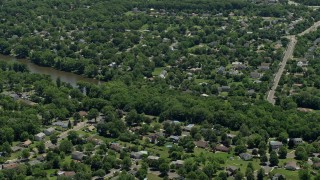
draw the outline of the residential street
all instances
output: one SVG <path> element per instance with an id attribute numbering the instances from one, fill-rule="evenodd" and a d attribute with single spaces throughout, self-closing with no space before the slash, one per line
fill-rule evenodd
<path id="1" fill-rule="evenodd" d="M 275 92 L 277 88 L 281 77 L 284 71 L 286 64 L 288 60 L 293 58 L 293 54 L 295 46 L 297 42 L 296 36 L 294 35 L 286 37 L 290 40 L 290 41 L 286 50 L 282 61 L 279 65 L 279 69 L 274 78 L 272 87 L 271 88 L 268 92 L 267 97 L 268 102 L 272 103 L 274 106 L 275 102 Z M 320 21 L 314 23 L 314 25 L 310 27 L 303 32 L 297 35 L 298 36 L 302 36 L 306 34 L 316 30 L 320 25 Z"/>

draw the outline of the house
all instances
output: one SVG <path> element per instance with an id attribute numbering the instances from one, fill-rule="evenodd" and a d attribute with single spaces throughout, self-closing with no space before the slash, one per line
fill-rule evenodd
<path id="1" fill-rule="evenodd" d="M 317 162 L 312 165 L 312 166 L 314 169 L 319 170 L 320 168 L 320 162 Z"/>
<path id="2" fill-rule="evenodd" d="M 21 144 L 21 146 L 26 148 L 30 146 L 32 143 L 32 141 L 31 140 L 27 140 Z"/>
<path id="3" fill-rule="evenodd" d="M 120 145 L 119 143 L 111 143 L 110 149 L 111 149 L 115 151 L 119 152 L 123 149 Z"/>
<path id="4" fill-rule="evenodd" d="M 151 143 L 155 143 L 155 145 L 158 141 L 158 135 L 156 134 L 150 134 L 148 137 L 148 138 Z"/>
<path id="5" fill-rule="evenodd" d="M 284 145 L 282 144 L 284 143 L 277 141 L 270 141 L 270 146 L 272 150 L 277 150 Z"/>
<path id="6" fill-rule="evenodd" d="M 230 148 L 227 147 L 221 144 L 222 145 L 217 145 L 214 149 L 215 151 L 226 152 L 230 152 Z"/>
<path id="7" fill-rule="evenodd" d="M 224 92 L 229 92 L 231 88 L 229 87 L 231 86 L 221 86 L 219 89 L 219 91 Z"/>
<path id="8" fill-rule="evenodd" d="M 4 164 L 2 165 L 2 169 L 14 169 L 18 168 L 18 164 L 16 163 L 11 163 L 7 164 Z"/>
<path id="9" fill-rule="evenodd" d="M 205 148 L 209 147 L 209 143 L 205 141 L 201 140 L 197 141 L 194 142 L 197 147 L 201 148 Z"/>
<path id="10" fill-rule="evenodd" d="M 230 139 L 232 139 L 236 137 L 236 135 L 234 134 L 227 134 L 227 137 Z"/>
<path id="11" fill-rule="evenodd" d="M 171 135 L 169 138 L 172 142 L 177 143 L 179 141 L 180 137 L 179 136 L 175 136 Z"/>
<path id="12" fill-rule="evenodd" d="M 79 111 L 79 115 L 83 118 L 87 116 L 89 114 L 85 111 Z"/>
<path id="13" fill-rule="evenodd" d="M 62 176 L 71 177 L 77 174 L 73 171 L 58 171 L 57 174 L 58 176 Z"/>
<path id="14" fill-rule="evenodd" d="M 248 67 L 244 64 L 239 64 L 232 67 L 236 70 L 244 70 Z"/>
<path id="15" fill-rule="evenodd" d="M 250 75 L 251 78 L 255 79 L 259 79 L 261 76 L 261 74 L 257 72 L 251 72 Z"/>
<path id="16" fill-rule="evenodd" d="M 96 129 L 95 126 L 91 125 L 87 127 L 88 131 L 91 132 L 95 130 Z"/>
<path id="17" fill-rule="evenodd" d="M 261 63 L 261 65 L 257 68 L 262 71 L 266 71 L 270 69 L 270 63 Z"/>
<path id="18" fill-rule="evenodd" d="M 183 166 L 184 162 L 183 160 L 175 160 L 177 161 L 173 161 L 169 164 L 172 165 L 173 165 L 177 168 L 179 168 Z"/>
<path id="19" fill-rule="evenodd" d="M 160 159 L 160 157 L 156 156 L 149 156 L 146 158 L 150 161 L 156 161 Z"/>
<path id="20" fill-rule="evenodd" d="M 42 141 L 46 135 L 42 132 L 37 134 L 34 136 L 34 137 L 36 141 Z"/>
<path id="21" fill-rule="evenodd" d="M 34 160 L 27 162 L 32 166 L 36 165 L 41 163 L 41 161 L 37 160 Z"/>
<path id="22" fill-rule="evenodd" d="M 239 156 L 240 158 L 246 161 L 248 161 L 252 159 L 252 155 L 247 153 L 241 153 Z"/>
<path id="23" fill-rule="evenodd" d="M 275 180 L 286 179 L 284 175 L 278 173 L 276 174 L 272 177 L 272 180 Z"/>
<path id="24" fill-rule="evenodd" d="M 144 151 L 141 151 L 137 152 L 131 152 L 130 157 L 136 159 L 142 159 L 143 157 L 144 156 L 148 154 L 148 152 Z"/>
<path id="25" fill-rule="evenodd" d="M 226 167 L 226 169 L 228 176 L 231 176 L 235 174 L 239 168 L 234 166 L 230 166 Z"/>
<path id="26" fill-rule="evenodd" d="M 20 99 L 19 95 L 15 93 L 11 93 L 13 94 L 8 94 L 8 96 L 9 96 L 15 101 L 19 99 Z"/>
<path id="27" fill-rule="evenodd" d="M 17 152 L 21 150 L 22 148 L 18 146 L 14 146 L 11 148 L 13 152 Z"/>
<path id="28" fill-rule="evenodd" d="M 159 77 L 163 79 L 165 79 L 166 75 L 167 75 L 167 71 L 165 70 L 164 70 L 160 73 Z"/>
<path id="29" fill-rule="evenodd" d="M 103 140 L 98 139 L 91 136 L 92 137 L 88 137 L 87 140 L 89 142 L 93 143 L 95 145 L 99 145 L 103 144 Z"/>
<path id="30" fill-rule="evenodd" d="M 58 121 L 53 123 L 52 124 L 52 125 L 57 126 L 59 126 L 63 128 L 68 128 L 68 122 L 67 121 L 63 122 L 62 121 Z"/>
<path id="31" fill-rule="evenodd" d="M 255 93 L 255 90 L 253 89 L 251 89 L 247 91 L 247 94 L 251 96 Z"/>
<path id="32" fill-rule="evenodd" d="M 222 66 L 218 68 L 220 69 L 217 70 L 217 74 L 224 75 L 226 73 L 225 69 L 226 68 Z"/>
<path id="33" fill-rule="evenodd" d="M 75 151 L 73 152 L 72 153 L 71 158 L 75 160 L 82 161 L 85 156 L 86 158 L 86 156 L 83 152 Z"/>
<path id="34" fill-rule="evenodd" d="M 301 138 L 293 138 L 292 141 L 294 145 L 298 145 L 303 143 L 303 139 Z"/>
<path id="35" fill-rule="evenodd" d="M 191 130 L 194 126 L 194 124 L 189 124 L 183 128 L 184 130 L 190 132 Z"/>
<path id="36" fill-rule="evenodd" d="M 45 135 L 49 136 L 55 132 L 55 128 L 53 127 L 49 127 L 51 128 L 46 129 L 43 131 Z"/>
<path id="37" fill-rule="evenodd" d="M 292 161 L 288 162 L 285 166 L 285 168 L 286 170 L 290 170 L 294 171 L 298 169 L 299 169 L 299 168 L 296 163 L 295 161 Z"/>
<path id="38" fill-rule="evenodd" d="M 305 67 L 308 66 L 308 61 L 306 59 L 302 59 L 297 62 L 297 66 L 301 67 Z"/>

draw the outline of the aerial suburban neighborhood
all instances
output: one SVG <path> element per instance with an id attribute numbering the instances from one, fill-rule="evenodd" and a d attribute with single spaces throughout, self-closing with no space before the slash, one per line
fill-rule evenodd
<path id="1" fill-rule="evenodd" d="M 41 179 L 74 180 L 135 180 L 185 179 L 196 180 L 256 180 L 320 180 L 320 15 L 320 0 L 195 0 L 151 0 L 147 1 L 137 0 L 93 0 L 53 0 L 0 0 L 0 180 L 36 180 Z"/>

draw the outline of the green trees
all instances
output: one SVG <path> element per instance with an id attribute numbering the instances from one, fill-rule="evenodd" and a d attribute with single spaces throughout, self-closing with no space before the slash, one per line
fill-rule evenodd
<path id="1" fill-rule="evenodd" d="M 265 172 L 263 168 L 260 168 L 257 174 L 257 180 L 263 180 Z"/>
<path id="2" fill-rule="evenodd" d="M 122 160 L 122 165 L 121 163 L 122 167 L 122 169 L 127 170 L 127 172 L 130 168 L 132 163 L 131 160 L 131 158 L 127 156 L 123 158 L 125 159 Z"/>
<path id="3" fill-rule="evenodd" d="M 300 160 L 307 161 L 308 157 L 308 155 L 304 147 L 300 146 L 299 145 L 296 149 L 295 154 L 297 160 Z"/>
<path id="4" fill-rule="evenodd" d="M 54 144 L 56 144 L 58 141 L 58 136 L 54 133 L 50 135 L 50 141 Z"/>
<path id="5" fill-rule="evenodd" d="M 44 142 L 41 141 L 37 146 L 38 150 L 40 154 L 45 153 L 45 146 Z"/>
<path id="6" fill-rule="evenodd" d="M 193 152 L 195 145 L 191 136 L 186 136 L 182 138 L 179 140 L 179 146 L 181 146 L 188 152 Z"/>
<path id="7" fill-rule="evenodd" d="M 30 153 L 29 149 L 24 149 L 23 151 L 22 149 L 21 156 L 23 158 L 29 158 L 30 154 Z"/>
<path id="8" fill-rule="evenodd" d="M 60 142 L 59 149 L 59 150 L 66 153 L 67 154 L 71 153 L 73 148 L 73 143 L 72 145 L 71 141 L 67 140 L 63 140 Z"/>
<path id="9" fill-rule="evenodd" d="M 272 166 L 277 166 L 279 162 L 277 153 L 275 151 L 271 151 L 270 155 L 270 159 L 269 159 L 271 167 Z"/>
<path id="10" fill-rule="evenodd" d="M 282 146 L 279 150 L 278 155 L 279 153 L 279 158 L 282 159 L 286 159 L 287 155 L 287 148 L 284 146 Z"/>
<path id="11" fill-rule="evenodd" d="M 164 162 L 165 163 L 160 164 L 159 169 L 162 175 L 167 175 L 168 171 L 169 173 L 170 168 L 168 163 Z"/>

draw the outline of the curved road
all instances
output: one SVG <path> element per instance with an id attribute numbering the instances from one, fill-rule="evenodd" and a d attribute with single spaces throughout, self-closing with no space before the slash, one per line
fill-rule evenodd
<path id="1" fill-rule="evenodd" d="M 290 42 L 285 52 L 284 51 L 284 56 L 282 61 L 279 65 L 279 69 L 277 73 L 275 75 L 271 89 L 268 91 L 267 96 L 267 101 L 273 104 L 274 106 L 275 102 L 275 92 L 277 88 L 281 77 L 284 71 L 288 59 L 293 58 L 293 54 L 295 46 L 297 42 L 296 35 L 291 35 L 293 36 L 288 36 L 286 37 L 290 39 Z M 306 34 L 316 30 L 320 25 L 320 21 L 319 21 L 315 23 L 310 27 L 303 32 L 297 35 L 298 36 L 302 36 Z"/>

